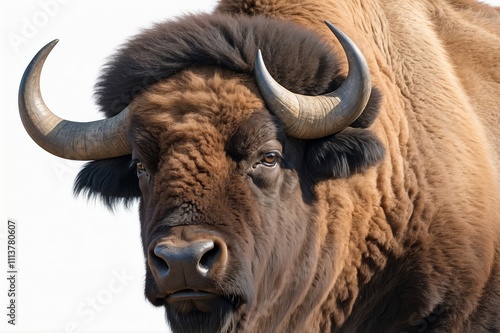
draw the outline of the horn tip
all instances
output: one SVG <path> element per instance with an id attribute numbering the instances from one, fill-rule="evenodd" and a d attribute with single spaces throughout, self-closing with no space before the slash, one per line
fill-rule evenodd
<path id="1" fill-rule="evenodd" d="M 59 40 L 59 38 L 58 40 L 57 38 L 53 40 L 46 44 L 43 49 L 48 48 L 52 49 L 53 48 L 58 44 Z"/>
<path id="2" fill-rule="evenodd" d="M 262 58 L 262 52 L 260 48 L 258 50 L 257 48 L 256 54 L 256 58 Z"/>
<path id="3" fill-rule="evenodd" d="M 255 57 L 255 66 L 256 70 L 265 69 L 266 66 L 265 66 L 263 58 L 261 49 L 257 49 Z"/>
<path id="4" fill-rule="evenodd" d="M 333 24 L 327 20 L 324 20 L 324 22 L 333 33 L 338 37 L 339 34 L 343 34 L 340 30 L 339 28 L 338 28 Z"/>

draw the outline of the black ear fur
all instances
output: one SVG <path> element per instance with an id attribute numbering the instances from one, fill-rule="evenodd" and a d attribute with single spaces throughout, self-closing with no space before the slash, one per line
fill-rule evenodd
<path id="1" fill-rule="evenodd" d="M 82 192 L 86 194 L 88 198 L 96 197 L 100 197 L 106 206 L 111 209 L 118 203 L 122 202 L 127 206 L 132 200 L 141 196 L 135 167 L 132 163 L 131 159 L 131 155 L 127 155 L 109 159 L 93 161 L 86 164 L 79 173 L 75 181 L 74 188 L 75 195 L 79 195 Z"/>
<path id="2" fill-rule="evenodd" d="M 381 142 L 368 130 L 357 128 L 347 128 L 341 132 L 327 137 L 308 141 L 306 145 L 306 163 L 309 175 L 314 182 L 331 178 L 346 178 L 356 173 L 360 173 L 364 171 L 368 168 L 377 164 L 384 158 L 385 150 Z"/>

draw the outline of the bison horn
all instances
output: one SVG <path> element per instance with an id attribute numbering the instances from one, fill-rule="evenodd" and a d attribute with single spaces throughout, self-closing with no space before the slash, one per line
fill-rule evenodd
<path id="1" fill-rule="evenodd" d="M 18 98 L 20 115 L 25 128 L 33 140 L 41 147 L 50 153 L 60 157 L 75 160 L 97 160 L 125 155 L 130 153 L 130 147 L 127 139 L 128 109 L 124 110 L 114 117 L 96 121 L 83 123 L 68 121 L 60 118 L 51 112 L 44 102 L 40 90 L 40 78 L 43 65 L 47 57 L 59 40 L 54 40 L 41 49 L 35 56 L 27 68 L 21 81 Z"/>
<path id="2" fill-rule="evenodd" d="M 268 108 L 282 120 L 287 134 L 292 137 L 303 139 L 310 139 L 324 137 L 338 132 L 344 129 L 357 119 L 366 106 L 371 92 L 371 86 L 369 69 L 365 59 L 356 45 L 341 31 L 329 22 L 324 21 L 338 39 L 346 53 L 349 69 L 348 77 L 336 91 L 320 96 L 307 96 L 293 93 L 283 87 L 272 78 L 265 66 L 260 50 L 257 53 L 255 64 L 255 73 L 258 86 Z"/>

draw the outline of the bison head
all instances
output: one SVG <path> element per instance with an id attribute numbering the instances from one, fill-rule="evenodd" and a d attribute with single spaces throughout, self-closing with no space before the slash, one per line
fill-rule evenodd
<path id="1" fill-rule="evenodd" d="M 322 290 L 317 281 L 321 275 L 328 275 L 329 268 L 317 268 L 320 208 L 315 187 L 318 183 L 361 173 L 381 160 L 385 149 L 368 129 L 378 112 L 376 91 L 371 88 L 366 63 L 355 45 L 334 27 L 330 25 L 348 55 L 349 74 L 345 80 L 340 74 L 339 63 L 330 46 L 313 33 L 292 24 L 261 17 L 237 17 L 222 15 L 197 15 L 158 25 L 128 42 L 107 65 L 97 87 L 98 100 L 108 119 L 82 124 L 59 119 L 44 104 L 39 92 L 39 79 L 43 62 L 55 43 L 51 43 L 36 56 L 27 70 L 20 89 L 20 109 L 23 122 L 35 141 L 51 153 L 70 159 L 94 159 L 79 173 L 74 190 L 102 197 L 109 206 L 121 201 L 140 200 L 140 217 L 146 268 L 146 296 L 154 305 L 165 306 L 168 320 L 175 332 L 216 331 L 228 332 L 259 325 L 273 331 L 270 322 L 278 323 L 288 317 L 307 293 L 322 298 Z"/>

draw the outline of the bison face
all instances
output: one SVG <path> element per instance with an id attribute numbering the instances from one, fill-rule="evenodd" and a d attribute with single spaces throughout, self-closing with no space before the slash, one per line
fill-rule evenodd
<path id="1" fill-rule="evenodd" d="M 137 99 L 131 106 L 131 134 L 133 145 L 133 158 L 136 162 L 139 185 L 142 196 L 140 213 L 142 226 L 142 236 L 147 264 L 146 296 L 153 304 L 166 306 L 168 320 L 175 332 L 194 332 L 202 326 L 214 332 L 234 327 L 252 305 L 267 298 L 281 288 L 281 274 L 288 269 L 296 250 L 294 244 L 305 236 L 306 221 L 312 212 L 304 196 L 310 196 L 302 191 L 297 162 L 300 155 L 298 148 L 288 140 L 270 113 L 266 111 L 255 86 L 249 78 L 237 77 L 233 74 L 207 70 L 187 71 L 164 83 L 159 84 Z"/>
<path id="2" fill-rule="evenodd" d="M 187 70 L 164 82 L 157 84 L 136 99 L 130 106 L 130 136 L 132 144 L 132 159 L 137 177 L 131 174 L 133 168 L 123 168 L 130 182 L 137 184 L 141 194 L 140 213 L 144 251 L 147 262 L 146 296 L 156 306 L 165 306 L 168 320 L 175 332 L 195 332 L 202 326 L 210 332 L 227 331 L 245 325 L 245 321 L 269 315 L 260 311 L 263 304 L 293 304 L 301 296 L 288 290 L 307 290 L 306 286 L 314 275 L 314 259 L 318 251 L 315 247 L 317 209 L 315 205 L 314 185 L 323 179 L 348 177 L 376 163 L 382 158 L 383 149 L 377 139 L 363 128 L 349 128 L 335 135 L 315 140 L 295 140 L 286 135 L 280 122 L 266 109 L 253 78 L 213 69 Z M 82 184 L 94 176 L 99 164 L 109 164 L 110 160 L 92 162 L 79 176 Z M 358 122 L 366 124 L 375 117 L 368 111 Z M 101 194 L 105 187 L 99 184 Z"/>

